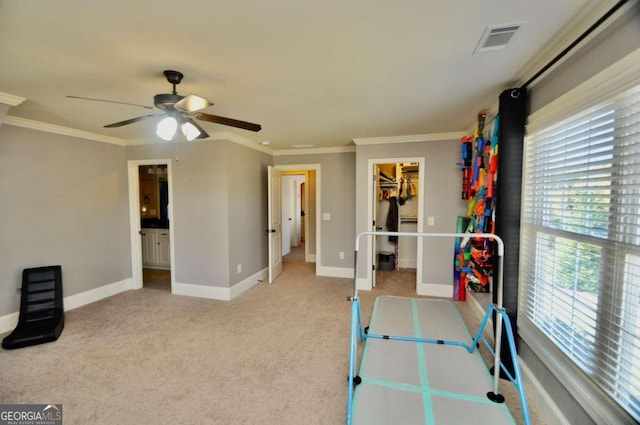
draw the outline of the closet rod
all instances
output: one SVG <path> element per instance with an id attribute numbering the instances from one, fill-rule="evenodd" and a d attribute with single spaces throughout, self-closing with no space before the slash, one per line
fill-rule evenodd
<path id="1" fill-rule="evenodd" d="M 621 0 L 592 25 L 582 34 L 578 37 L 566 48 L 544 66 L 535 74 L 520 87 L 522 88 L 526 88 L 548 70 L 557 63 L 587 37 L 618 10 L 628 1 L 626 0 Z"/>

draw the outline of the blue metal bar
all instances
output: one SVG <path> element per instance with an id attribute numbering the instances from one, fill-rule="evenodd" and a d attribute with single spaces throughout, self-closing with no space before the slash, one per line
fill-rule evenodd
<path id="1" fill-rule="evenodd" d="M 464 348 L 471 353 L 469 345 L 462 342 L 457 341 L 441 340 L 424 338 L 395 336 L 378 334 L 367 334 L 367 338 L 379 339 L 383 339 L 395 341 L 403 341 L 421 343 L 459 346 Z"/>
<path id="2" fill-rule="evenodd" d="M 480 340 L 485 344 L 494 357 L 494 394 L 499 395 L 499 372 L 503 369 L 518 391 L 525 425 L 530 425 L 530 419 L 520 373 L 511 323 L 502 305 L 503 299 L 503 276 L 504 244 L 501 238 L 496 235 L 488 233 L 421 233 L 399 232 L 377 232 L 369 231 L 358 234 L 355 241 L 354 270 L 354 295 L 347 300 L 352 302 L 350 361 L 349 372 L 347 418 L 347 425 L 352 425 L 354 382 L 355 378 L 357 335 L 362 343 L 368 338 L 459 346 L 463 347 L 470 353 L 474 351 Z M 497 300 L 496 304 L 491 304 L 470 346 L 462 342 L 372 334 L 364 334 L 362 327 L 362 321 L 357 287 L 358 265 L 358 254 L 360 238 L 367 235 L 376 236 L 442 237 L 470 239 L 468 238 L 481 238 L 494 240 L 497 244 L 498 265 Z M 500 360 L 500 347 L 503 322 L 507 333 L 507 337 L 514 367 L 515 379 L 506 369 Z M 498 312 L 496 316 L 495 344 L 493 349 L 484 337 L 483 333 L 494 310 Z"/>
<path id="3" fill-rule="evenodd" d="M 351 298 L 352 308 L 351 320 L 352 322 L 351 331 L 350 354 L 350 361 L 348 381 L 348 394 L 347 417 L 347 425 L 351 425 L 352 421 L 353 396 L 354 388 L 356 349 L 357 345 L 356 338 L 358 319 L 359 301 L 357 297 Z"/>
<path id="4" fill-rule="evenodd" d="M 516 388 L 518 392 L 524 421 L 525 425 L 530 425 L 530 418 L 519 366 L 513 333 L 513 329 L 507 313 L 503 308 L 498 309 L 494 304 L 490 304 L 472 344 L 472 349 L 476 347 L 480 339 L 492 355 L 496 358 L 496 352 L 486 340 L 483 335 L 484 330 L 493 312 L 497 310 L 498 316 L 501 317 L 505 327 L 514 369 L 514 377 L 507 369 L 501 361 L 499 364 L 500 370 L 502 370 Z"/>
<path id="5" fill-rule="evenodd" d="M 366 335 L 363 330 L 363 324 L 361 316 L 361 312 L 360 303 L 357 303 L 357 312 L 358 328 L 359 338 L 361 343 L 365 342 L 366 338 Z"/>
<path id="6" fill-rule="evenodd" d="M 477 345 L 480 339 L 483 338 L 483 333 L 486 326 L 487 325 L 492 313 L 494 309 L 494 305 L 492 304 L 491 304 L 488 309 L 473 340 L 471 345 L 472 349 L 470 352 L 474 351 L 473 350 Z"/>

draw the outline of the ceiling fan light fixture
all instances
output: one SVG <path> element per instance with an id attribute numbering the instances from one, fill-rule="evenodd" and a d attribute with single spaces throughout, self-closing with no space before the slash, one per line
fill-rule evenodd
<path id="1" fill-rule="evenodd" d="M 158 124 L 156 130 L 156 134 L 162 139 L 167 141 L 171 141 L 175 135 L 177 128 L 177 124 L 178 126 L 177 120 L 173 117 L 169 116 L 162 119 Z"/>
<path id="2" fill-rule="evenodd" d="M 192 123 L 188 122 L 184 122 L 181 126 L 182 133 L 184 134 L 185 138 L 189 141 L 191 141 L 199 137 L 201 134 L 200 130 L 193 125 Z"/>

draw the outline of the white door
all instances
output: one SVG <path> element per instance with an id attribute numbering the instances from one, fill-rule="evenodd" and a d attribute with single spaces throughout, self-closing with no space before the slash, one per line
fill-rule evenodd
<path id="1" fill-rule="evenodd" d="M 268 170 L 268 227 L 267 231 L 269 235 L 269 283 L 271 283 L 279 276 L 282 271 L 282 220 L 281 211 L 281 185 L 282 175 L 281 171 L 269 165 Z"/>

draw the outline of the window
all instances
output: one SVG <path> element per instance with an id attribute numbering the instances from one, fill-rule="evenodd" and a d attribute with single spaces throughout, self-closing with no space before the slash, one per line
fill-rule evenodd
<path id="1" fill-rule="evenodd" d="M 601 101 L 596 105 L 556 124 L 549 125 L 527 138 L 525 152 L 521 238 L 520 304 L 519 316 L 539 330 L 596 385 L 613 399 L 636 420 L 640 421 L 640 92 L 638 87 Z"/>

